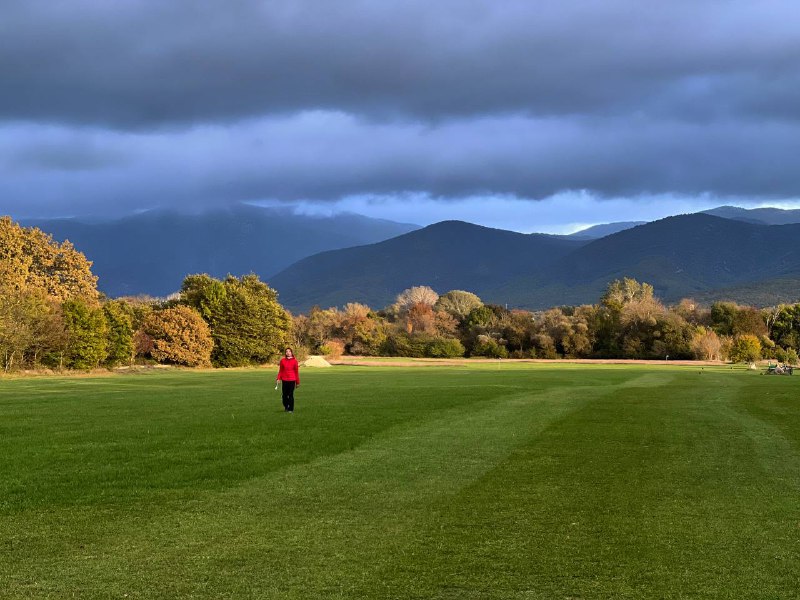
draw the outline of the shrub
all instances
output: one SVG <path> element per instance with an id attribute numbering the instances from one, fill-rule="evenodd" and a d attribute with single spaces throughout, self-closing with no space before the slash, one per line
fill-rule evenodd
<path id="1" fill-rule="evenodd" d="M 786 350 L 784 363 L 792 365 L 798 365 L 798 362 L 800 362 L 797 351 L 793 347 Z"/>
<path id="2" fill-rule="evenodd" d="M 458 339 L 452 338 L 436 338 L 428 343 L 425 354 L 429 357 L 436 358 L 448 358 L 463 357 L 465 352 L 464 346 Z"/>
<path id="3" fill-rule="evenodd" d="M 388 336 L 382 347 L 382 354 L 388 356 L 394 356 L 420 358 L 426 356 L 426 350 L 429 342 L 429 338 L 418 336 L 410 336 L 404 332 L 399 332 Z"/>

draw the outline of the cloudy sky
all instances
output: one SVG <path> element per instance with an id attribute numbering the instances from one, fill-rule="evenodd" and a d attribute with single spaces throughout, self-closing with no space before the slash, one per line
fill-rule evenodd
<path id="1" fill-rule="evenodd" d="M 169 0 L 0 0 L 0 211 L 16 217 L 120 214 L 160 207 L 196 210 L 239 202 L 294 203 L 307 213 L 343 210 L 422 224 L 453 217 L 523 231 L 563 231 L 594 223 L 646 219 L 721 205 L 800 207 L 800 5 L 794 0 L 671 0 L 665 3 L 636 0 L 403 0 Z"/>

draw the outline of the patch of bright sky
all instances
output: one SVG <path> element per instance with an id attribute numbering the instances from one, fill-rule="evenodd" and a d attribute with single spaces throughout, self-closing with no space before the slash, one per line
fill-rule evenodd
<path id="1" fill-rule="evenodd" d="M 800 200 L 786 200 L 759 204 L 707 196 L 695 197 L 655 196 L 631 198 L 599 198 L 587 192 L 578 191 L 561 193 L 539 201 L 522 200 L 512 196 L 477 196 L 454 200 L 436 199 L 424 194 L 412 194 L 385 196 L 363 195 L 349 197 L 333 202 L 300 202 L 292 204 L 297 213 L 312 215 L 328 215 L 345 212 L 424 226 L 446 220 L 460 220 L 490 227 L 527 233 L 569 234 L 599 224 L 627 221 L 651 221 L 674 215 L 697 212 L 725 205 L 753 208 L 769 206 L 788 209 L 800 207 Z M 275 202 L 258 202 L 270 206 L 285 205 Z"/>

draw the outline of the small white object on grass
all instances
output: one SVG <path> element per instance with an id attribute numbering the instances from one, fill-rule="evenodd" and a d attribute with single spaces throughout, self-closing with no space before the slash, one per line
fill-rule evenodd
<path id="1" fill-rule="evenodd" d="M 278 390 L 279 384 L 280 383 L 276 382 L 275 389 L 276 390 Z"/>

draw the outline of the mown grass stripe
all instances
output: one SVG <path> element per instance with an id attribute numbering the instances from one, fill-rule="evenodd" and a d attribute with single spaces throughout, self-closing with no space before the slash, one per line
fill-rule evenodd
<path id="1" fill-rule="evenodd" d="M 263 372 L 186 373 L 79 381 L 25 380 L 6 382 L 0 392 L 0 423 L 10 435 L 0 440 L 0 490 L 19 490 L 0 498 L 0 587 L 11 598 L 66 597 L 353 598 L 740 598 L 789 597 L 798 580 L 798 442 L 800 425 L 794 381 L 723 369 L 488 365 L 423 369 L 351 368 L 307 373 L 295 416 L 285 415 Z"/>

